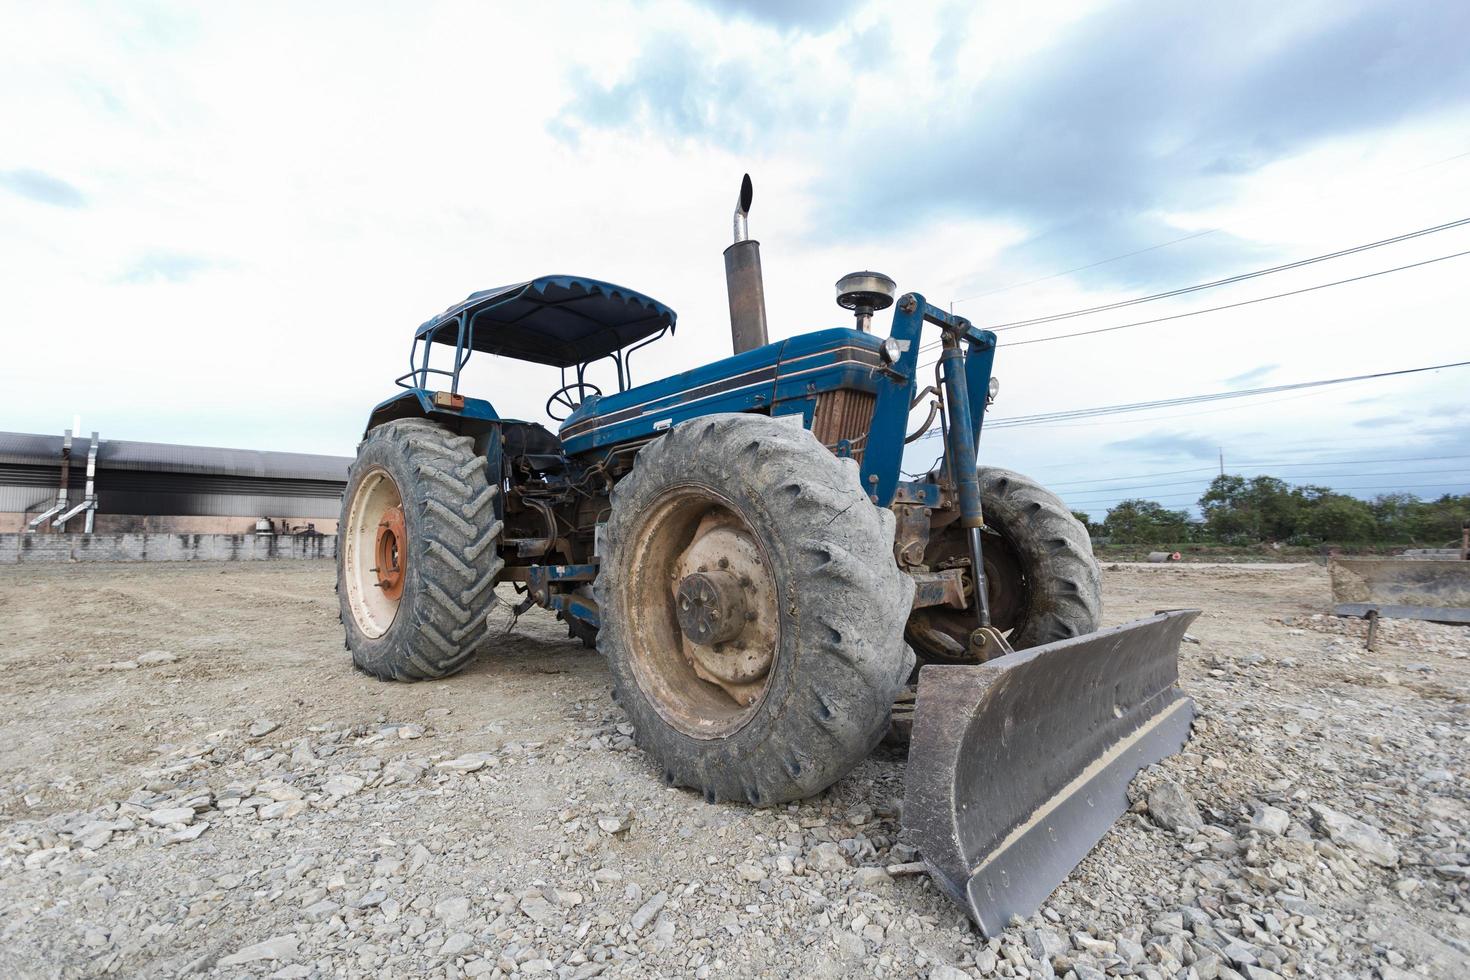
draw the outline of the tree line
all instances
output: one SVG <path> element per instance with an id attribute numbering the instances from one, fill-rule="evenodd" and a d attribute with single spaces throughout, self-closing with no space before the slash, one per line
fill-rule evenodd
<path id="1" fill-rule="evenodd" d="M 1277 477 L 1223 475 L 1216 477 L 1198 501 L 1203 519 L 1195 519 L 1184 509 L 1170 509 L 1147 499 L 1127 499 L 1110 508 L 1102 522 L 1092 522 L 1088 513 L 1073 511 L 1094 536 L 1107 538 L 1111 543 L 1144 545 L 1198 543 L 1249 545 L 1270 542 L 1301 546 L 1329 543 L 1356 544 L 1419 544 L 1435 547 L 1458 545 L 1464 520 L 1470 516 L 1470 494 L 1446 495 L 1427 501 L 1408 493 L 1389 493 L 1366 501 L 1319 486 L 1292 486 Z"/>

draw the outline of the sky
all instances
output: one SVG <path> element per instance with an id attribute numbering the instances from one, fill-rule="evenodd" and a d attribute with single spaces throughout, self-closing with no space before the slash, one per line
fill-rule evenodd
<path id="1" fill-rule="evenodd" d="M 1326 253 L 1470 217 L 1470 7 L 1463 3 L 860 3 L 696 2 L 171 5 L 167 3 L 12 4 L 0 44 L 0 315 L 11 356 L 0 359 L 0 430 L 58 433 L 76 417 L 103 437 L 351 455 L 371 406 L 394 392 L 417 324 L 476 290 L 556 272 L 603 278 L 650 294 L 679 312 L 677 334 L 637 356 L 635 381 L 645 382 L 730 354 L 722 255 L 741 174 L 756 181 L 750 231 L 762 244 L 772 339 L 852 322 L 832 301 L 838 276 L 870 267 L 983 326 L 1084 309 Z M 1239 302 L 1470 251 L 1470 225 L 1308 267 L 1135 307 L 1000 332 L 996 419 L 1470 360 L 1470 255 L 1267 302 L 1080 338 L 1019 342 Z M 1123 496 L 1188 507 L 1220 465 L 1366 495 L 1401 488 L 1427 497 L 1470 490 L 1470 367 L 1300 392 L 986 433 L 981 460 L 1032 474 L 1096 518 Z M 559 382 L 556 370 L 480 357 L 463 390 L 490 399 L 502 415 L 546 421 L 541 405 Z M 936 444 L 920 440 L 907 465 L 924 468 Z"/>

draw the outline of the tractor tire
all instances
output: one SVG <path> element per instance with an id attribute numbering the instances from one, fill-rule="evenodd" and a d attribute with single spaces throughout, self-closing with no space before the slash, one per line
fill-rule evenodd
<path id="1" fill-rule="evenodd" d="M 1058 497 L 1030 478 L 1006 469 L 983 467 L 978 470 L 986 529 L 983 541 L 993 624 L 1006 633 L 1011 646 L 1018 650 L 1097 631 L 1102 623 L 1101 573 L 1092 553 L 1089 534 Z M 906 633 L 922 659 L 932 662 L 955 662 L 966 658 L 965 640 L 975 624 L 972 610 L 917 610 Z M 955 524 L 932 539 L 925 560 L 936 563 L 969 553 L 962 533 Z"/>
<path id="2" fill-rule="evenodd" d="M 445 677 L 465 667 L 487 636 L 486 616 L 495 603 L 494 583 L 504 564 L 497 549 L 503 528 L 493 505 L 499 487 L 487 479 L 487 459 L 474 451 L 474 441 L 427 420 L 403 418 L 369 431 L 349 472 L 339 527 L 338 590 L 340 614 L 354 665 L 382 680 L 414 681 Z M 379 573 L 386 560 L 391 578 Z"/>
<path id="3" fill-rule="evenodd" d="M 641 450 L 632 472 L 614 488 L 603 559 L 595 590 L 602 616 L 597 645 L 609 664 L 616 697 L 636 727 L 636 741 L 661 766 L 665 783 L 698 789 L 708 801 L 740 801 L 763 807 L 812 796 L 839 780 L 868 755 L 887 729 L 891 704 L 911 673 L 914 657 L 902 637 L 915 586 L 893 561 L 894 516 L 870 503 L 859 482 L 857 463 L 836 457 L 800 425 L 759 415 L 721 414 L 684 423 Z M 687 625 L 689 588 L 697 609 L 713 609 L 708 624 L 738 632 L 721 640 Z"/>

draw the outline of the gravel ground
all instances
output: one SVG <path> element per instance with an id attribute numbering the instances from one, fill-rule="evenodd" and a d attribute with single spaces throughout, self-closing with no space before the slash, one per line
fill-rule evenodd
<path id="1" fill-rule="evenodd" d="M 535 610 L 463 675 L 433 684 L 384 685 L 353 671 L 343 648 L 329 566 L 325 563 L 0 568 L 0 662 L 9 709 L 0 723 L 0 976 L 686 976 L 1105 977 L 1462 977 L 1470 975 L 1470 630 L 1385 621 L 1377 654 L 1362 649 L 1363 623 L 1318 616 L 1329 600 L 1322 569 L 1108 568 L 1104 576 L 1109 622 L 1189 604 L 1206 609 L 1183 652 L 1182 676 L 1203 714 L 1185 751 L 1134 781 L 1135 805 L 1034 918 L 986 942 L 910 863 L 917 857 L 898 835 L 904 758 L 885 749 L 817 800 L 770 810 L 707 804 L 689 792 L 665 788 L 633 744 L 598 657 L 565 638 L 563 625 Z"/>

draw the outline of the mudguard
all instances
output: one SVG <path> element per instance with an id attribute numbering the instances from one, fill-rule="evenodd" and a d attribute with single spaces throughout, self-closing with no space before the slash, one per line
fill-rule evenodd
<path id="1" fill-rule="evenodd" d="M 937 884 L 991 937 L 1002 931 L 1012 915 L 1032 914 L 1127 808 L 1126 786 L 1140 769 L 1178 751 L 1189 735 L 1194 703 L 1178 687 L 1178 649 L 1198 609 L 1166 612 L 1113 628 L 1012 653 L 980 665 L 927 665 L 920 672 L 908 765 L 903 822 Z"/>

